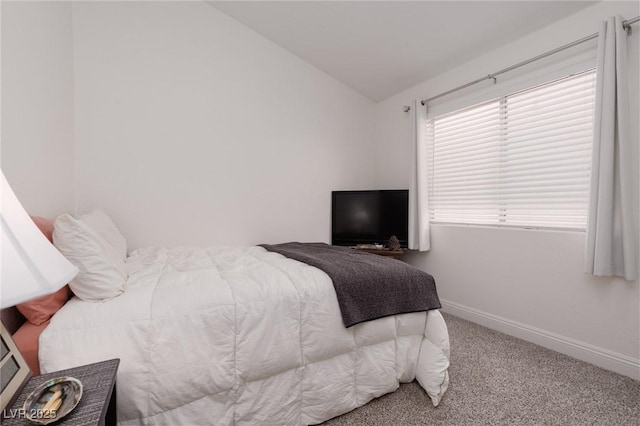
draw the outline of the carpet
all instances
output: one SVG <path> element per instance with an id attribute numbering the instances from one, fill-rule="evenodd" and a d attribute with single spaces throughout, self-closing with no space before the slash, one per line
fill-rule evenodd
<path id="1" fill-rule="evenodd" d="M 362 407 L 323 423 L 327 426 L 358 425 L 382 426 L 439 425 L 593 425 L 640 426 L 640 382 L 533 344 L 449 315 L 445 315 L 451 342 L 450 386 L 439 407 L 433 407 L 427 395 L 416 382 L 401 385 L 397 391 L 374 400 Z"/>

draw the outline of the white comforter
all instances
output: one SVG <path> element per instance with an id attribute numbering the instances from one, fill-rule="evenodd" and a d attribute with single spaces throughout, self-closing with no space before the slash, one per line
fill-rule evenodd
<path id="1" fill-rule="evenodd" d="M 215 424 L 290 425 L 315 424 L 349 411 L 416 378 L 436 406 L 448 386 L 449 342 L 445 322 L 438 311 L 404 314 L 363 323 L 345 330 L 330 277 L 320 270 L 257 247 L 246 248 L 172 249 L 144 249 L 134 252 L 128 260 L 129 276 L 125 293 L 104 303 L 87 303 L 74 298 L 59 311 L 40 338 L 40 364 L 44 373 L 112 358 L 121 358 L 117 382 L 119 424 L 211 425 Z"/>

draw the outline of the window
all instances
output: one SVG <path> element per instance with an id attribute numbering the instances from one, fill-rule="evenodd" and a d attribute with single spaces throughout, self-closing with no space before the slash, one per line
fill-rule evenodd
<path id="1" fill-rule="evenodd" d="M 429 187 L 430 221 L 435 222 L 547 228 L 585 229 L 589 193 L 593 118 L 595 98 L 595 69 L 434 118 L 427 121 L 427 163 L 429 167 Z"/>

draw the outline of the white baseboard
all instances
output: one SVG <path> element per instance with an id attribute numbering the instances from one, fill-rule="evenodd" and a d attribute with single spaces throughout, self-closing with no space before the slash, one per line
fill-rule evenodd
<path id="1" fill-rule="evenodd" d="M 449 301 L 441 299 L 442 311 L 478 324 L 533 343 L 595 365 L 635 379 L 640 381 L 640 360 L 553 333 L 505 318 Z"/>

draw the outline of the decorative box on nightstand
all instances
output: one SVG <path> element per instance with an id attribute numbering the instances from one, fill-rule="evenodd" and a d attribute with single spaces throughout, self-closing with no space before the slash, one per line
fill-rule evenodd
<path id="1" fill-rule="evenodd" d="M 117 419 L 116 394 L 116 376 L 119 364 L 119 359 L 110 360 L 32 377 L 28 382 L 12 406 L 5 409 L 1 423 L 8 426 L 18 425 L 25 426 L 33 426 L 34 424 L 26 418 L 22 409 L 26 398 L 36 387 L 50 379 L 65 376 L 74 377 L 82 382 L 83 388 L 82 398 L 74 410 L 59 421 L 52 423 L 56 426 L 61 425 L 84 425 L 99 426 L 116 425 Z"/>

